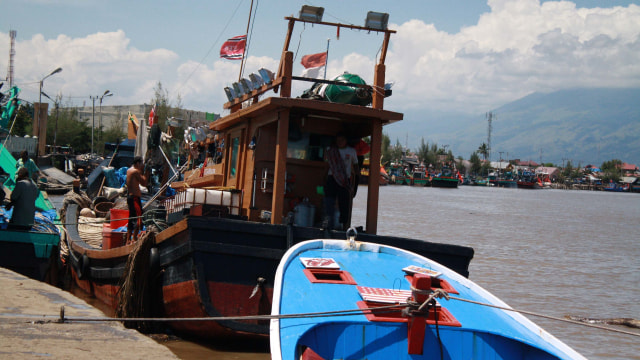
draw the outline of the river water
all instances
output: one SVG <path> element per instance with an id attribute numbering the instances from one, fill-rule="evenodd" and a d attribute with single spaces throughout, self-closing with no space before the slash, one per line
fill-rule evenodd
<path id="1" fill-rule="evenodd" d="M 569 315 L 593 318 L 640 318 L 640 194 L 560 190 L 533 190 L 464 186 L 457 189 L 427 188 L 403 186 L 387 186 L 380 189 L 378 233 L 474 247 L 475 255 L 470 266 L 470 278 L 514 308 L 561 318 Z M 589 359 L 640 359 L 640 338 L 533 316 L 527 317 Z M 269 359 L 269 354 L 259 352 L 263 345 L 229 349 L 215 345 L 172 340 L 163 343 L 183 359 L 211 358 L 224 359 Z M 354 201 L 353 225 L 365 224 L 366 188 L 361 186 Z M 622 330 L 640 333 L 640 329 L 614 327 Z"/>

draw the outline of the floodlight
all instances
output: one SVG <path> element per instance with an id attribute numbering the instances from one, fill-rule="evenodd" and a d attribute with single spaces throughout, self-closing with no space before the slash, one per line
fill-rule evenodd
<path id="1" fill-rule="evenodd" d="M 237 98 L 243 95 L 244 93 L 244 89 L 238 82 L 234 82 L 232 85 L 233 88 Z"/>
<path id="2" fill-rule="evenodd" d="M 232 102 L 235 98 L 235 92 L 232 88 L 228 87 L 225 87 L 224 90 L 225 93 L 229 102 Z"/>
<path id="3" fill-rule="evenodd" d="M 365 27 L 368 28 L 380 30 L 386 30 L 388 25 L 389 13 L 381 13 L 377 12 L 369 11 L 366 18 L 365 23 Z"/>
<path id="4" fill-rule="evenodd" d="M 303 5 L 300 11 L 299 15 L 299 19 L 304 21 L 313 22 L 321 22 L 324 10 L 324 7 L 318 7 L 306 5 Z"/>
<path id="5" fill-rule="evenodd" d="M 245 78 L 243 78 L 238 82 L 245 88 L 245 92 L 248 93 L 250 93 L 253 89 L 253 87 L 252 82 Z"/>
<path id="6" fill-rule="evenodd" d="M 264 82 L 264 83 L 269 84 L 274 80 L 274 73 L 267 69 L 263 68 L 262 68 L 258 71 Z"/>
<path id="7" fill-rule="evenodd" d="M 254 73 L 252 73 L 249 75 L 249 79 L 250 79 L 254 89 L 257 89 L 264 85 L 264 81 L 263 80 L 260 76 Z"/>

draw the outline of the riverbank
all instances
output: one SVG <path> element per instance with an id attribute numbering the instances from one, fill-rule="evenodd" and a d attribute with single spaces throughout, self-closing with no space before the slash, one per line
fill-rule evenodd
<path id="1" fill-rule="evenodd" d="M 57 359 L 116 359 L 120 358 L 135 359 L 178 359 L 170 350 L 134 330 L 126 329 L 120 322 L 58 322 L 61 307 L 64 306 L 65 317 L 80 317 L 87 318 L 104 317 L 103 313 L 71 294 L 42 282 L 37 281 L 0 267 L 0 297 L 2 301 L 0 308 L 0 335 L 3 345 L 0 351 L 0 358 L 38 358 L 43 357 Z"/>

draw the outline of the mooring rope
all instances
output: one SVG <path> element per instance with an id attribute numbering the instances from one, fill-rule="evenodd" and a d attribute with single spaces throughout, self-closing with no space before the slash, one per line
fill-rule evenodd
<path id="1" fill-rule="evenodd" d="M 398 308 L 409 306 L 415 306 L 415 303 L 400 303 L 391 305 L 379 307 L 321 312 L 291 314 L 269 315 L 254 315 L 246 316 L 175 318 L 121 318 L 99 317 L 66 317 L 64 314 L 64 306 L 61 307 L 60 316 L 44 315 L 13 314 L 22 319 L 26 318 L 41 319 L 38 321 L 63 323 L 72 322 L 107 322 L 114 321 L 123 322 L 127 321 L 168 322 L 183 321 L 187 322 L 198 321 L 262 320 L 304 318 L 314 318 L 336 316 L 349 316 L 375 312 L 380 313 L 390 313 L 402 310 Z M 586 326 L 592 328 L 614 332 L 633 336 L 640 337 L 640 333 L 636 333 L 603 326 L 586 323 L 538 313 L 525 310 L 521 310 L 457 297 L 451 296 L 445 291 L 439 289 L 439 291 L 435 291 L 426 301 L 421 304 L 420 309 L 427 303 L 435 298 L 443 298 L 461 301 L 483 306 L 495 308 L 548 319 L 573 324 Z M 6 318 L 7 313 L 0 315 Z"/>

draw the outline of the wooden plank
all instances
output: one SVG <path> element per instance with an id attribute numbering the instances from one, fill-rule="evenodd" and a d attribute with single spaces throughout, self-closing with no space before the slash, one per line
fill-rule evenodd
<path id="1" fill-rule="evenodd" d="M 274 178 L 272 204 L 271 224 L 282 224 L 283 207 L 286 177 L 286 158 L 288 141 L 289 121 L 289 110 L 284 110 L 279 113 L 276 147 L 275 152 L 275 159 Z"/>
<path id="2" fill-rule="evenodd" d="M 378 165 L 375 166 L 371 165 L 370 170 L 370 175 L 368 181 L 367 206 L 366 217 L 366 232 L 369 234 L 377 234 L 378 205 L 379 201 L 379 184 L 380 178 Z M 370 164 L 380 164 L 381 152 L 382 130 L 382 124 L 378 121 L 374 121 L 372 125 Z"/>

